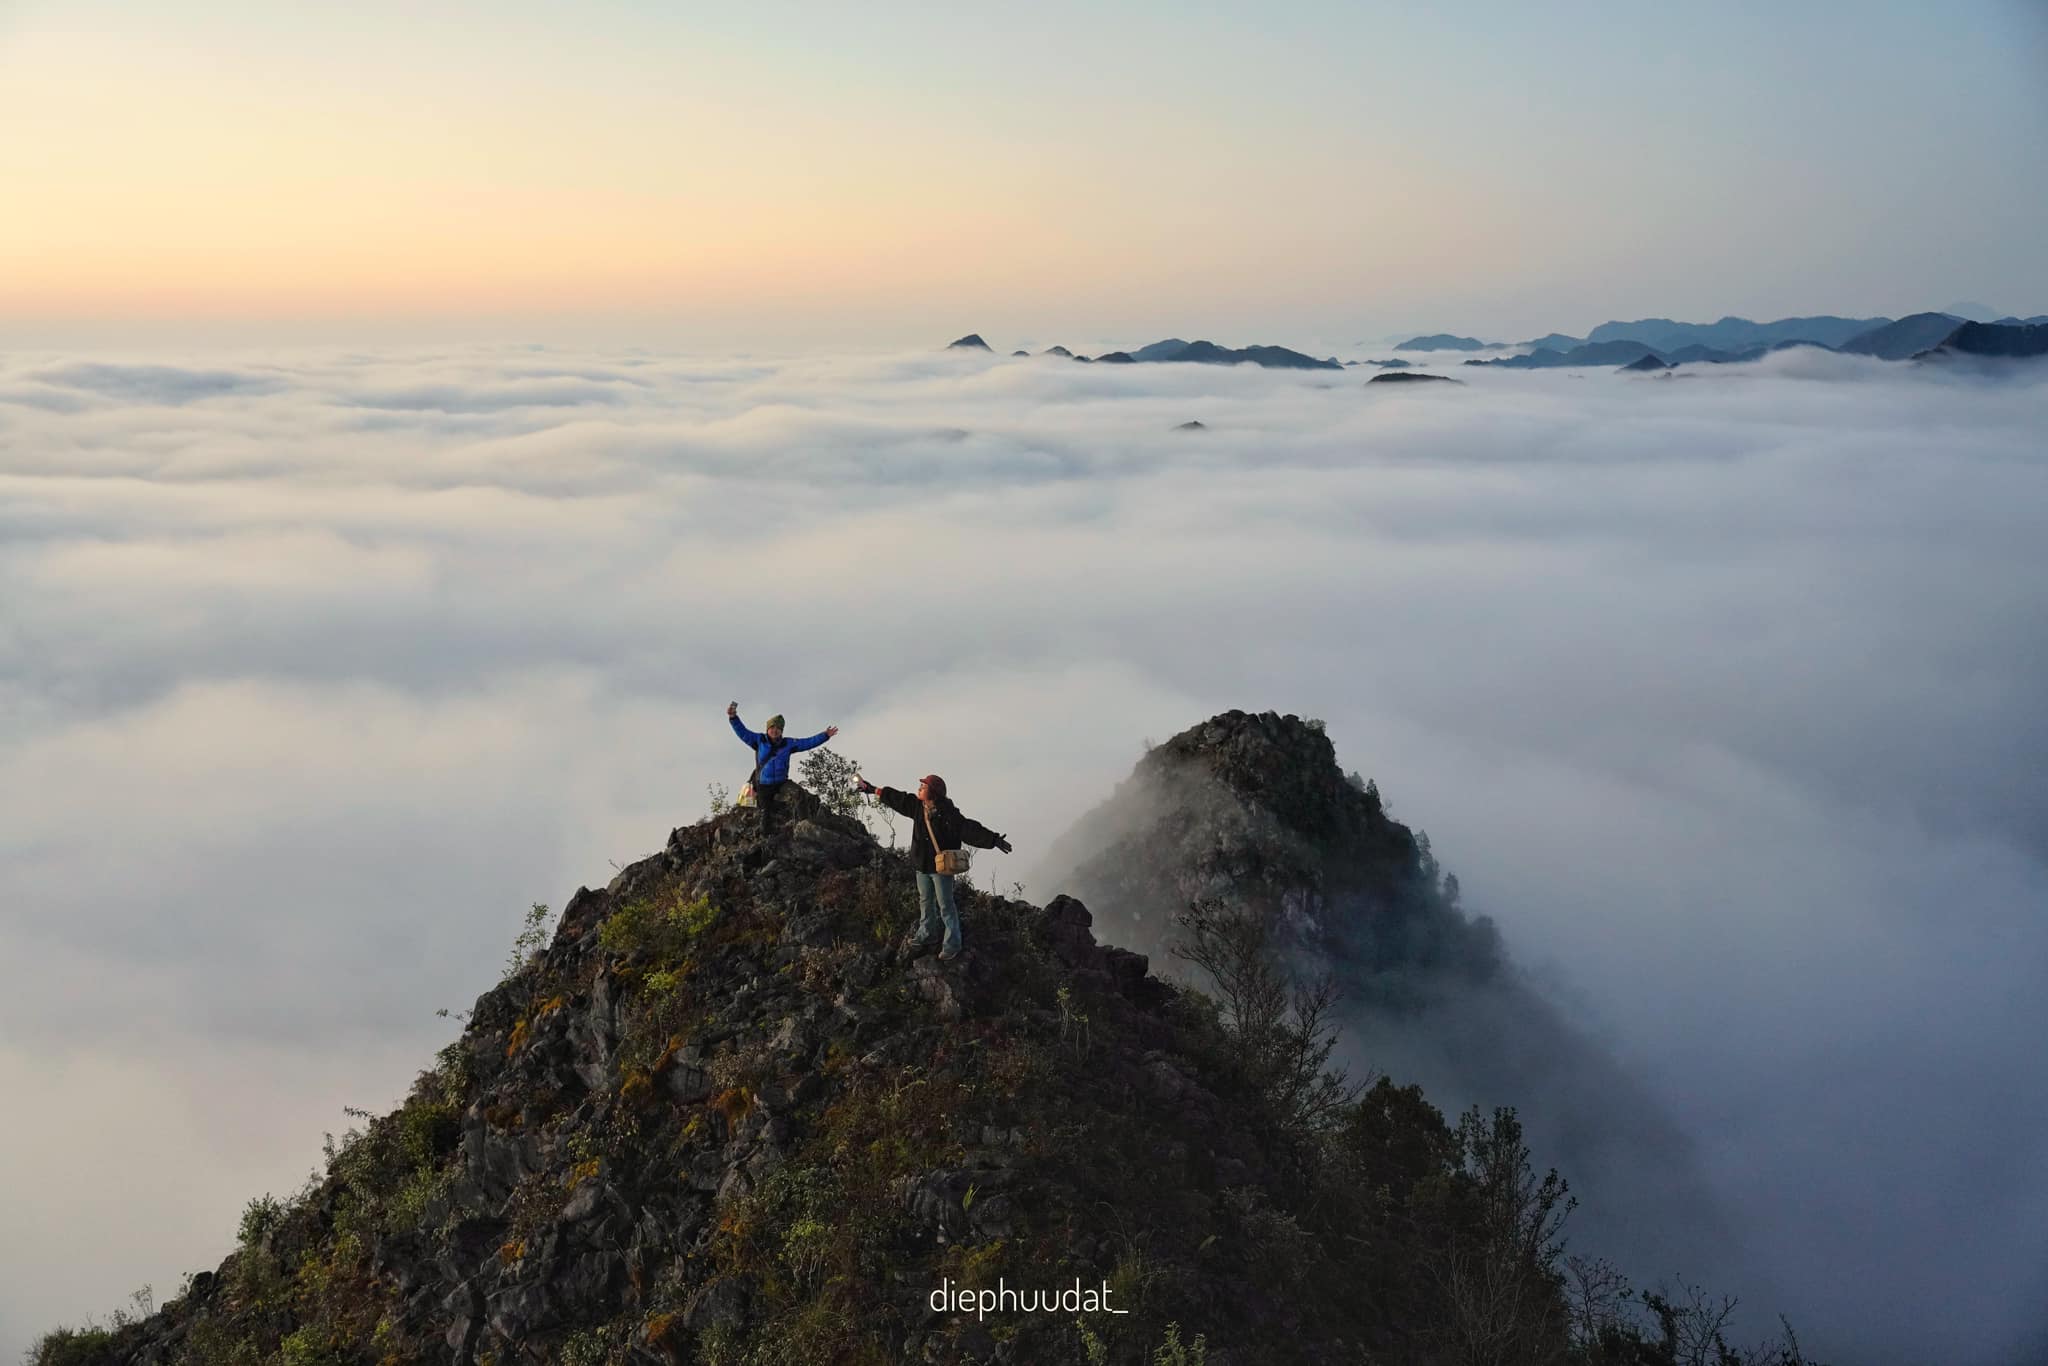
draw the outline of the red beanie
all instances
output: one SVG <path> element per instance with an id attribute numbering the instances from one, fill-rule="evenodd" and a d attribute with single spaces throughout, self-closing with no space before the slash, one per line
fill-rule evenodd
<path id="1" fill-rule="evenodd" d="M 944 779 L 935 774 L 928 774 L 922 779 L 922 783 L 927 786 L 929 795 L 933 799 L 944 799 L 946 795 L 946 785 Z"/>

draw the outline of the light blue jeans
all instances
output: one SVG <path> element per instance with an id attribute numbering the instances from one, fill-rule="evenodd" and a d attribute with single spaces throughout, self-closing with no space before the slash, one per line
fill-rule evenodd
<path id="1" fill-rule="evenodd" d="M 959 950 L 961 939 L 960 922 L 954 894 L 954 875 L 918 872 L 916 876 L 920 909 L 920 919 L 915 938 L 917 943 L 927 943 L 936 935 L 942 914 L 945 930 L 942 950 Z"/>

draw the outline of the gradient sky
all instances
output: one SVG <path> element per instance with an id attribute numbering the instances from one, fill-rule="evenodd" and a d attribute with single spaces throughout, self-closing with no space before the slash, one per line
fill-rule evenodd
<path id="1" fill-rule="evenodd" d="M 0 3 L 0 338 L 17 342 L 212 327 L 384 330 L 584 326 L 711 343 L 918 342 L 975 328 L 1011 344 L 1085 336 L 1221 333 L 1232 341 L 1334 339 L 1426 327 L 1527 335 L 1619 317 L 1901 313 L 1971 299 L 2024 314 L 2048 311 L 2048 175 L 2048 18 L 2041 0 L 1984 0 L 1948 7 L 1842 0 L 1679 7 L 1625 3 L 1245 6 L 1040 2 L 1027 7 L 469 3 Z"/>

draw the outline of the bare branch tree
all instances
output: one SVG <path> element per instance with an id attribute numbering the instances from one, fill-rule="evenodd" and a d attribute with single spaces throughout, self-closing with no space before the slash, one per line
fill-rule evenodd
<path id="1" fill-rule="evenodd" d="M 1609 1335 L 1625 1331 L 1629 1323 L 1627 1309 L 1635 1294 L 1625 1275 L 1607 1259 L 1567 1256 L 1564 1260 L 1567 1300 L 1570 1307 L 1573 1342 L 1584 1349 L 1596 1347 Z"/>
<path id="2" fill-rule="evenodd" d="M 1699 1286 L 1683 1282 L 1675 1290 L 1665 1289 L 1644 1294 L 1644 1302 L 1657 1319 L 1674 1366 L 1719 1366 L 1741 1360 L 1726 1342 L 1725 1331 L 1738 1301 L 1731 1295 L 1713 1299 Z"/>
<path id="3" fill-rule="evenodd" d="M 1205 972 L 1217 997 L 1221 1018 L 1241 1069 L 1260 1086 L 1275 1117 L 1284 1125 L 1307 1133 L 1324 1128 L 1363 1088 L 1350 1083 L 1344 1070 L 1328 1066 L 1338 1036 L 1334 1012 L 1340 995 L 1334 976 L 1326 972 L 1308 981 L 1294 980 L 1275 963 L 1265 918 L 1252 909 L 1211 900 L 1194 902 L 1175 919 L 1183 933 L 1171 952 Z"/>

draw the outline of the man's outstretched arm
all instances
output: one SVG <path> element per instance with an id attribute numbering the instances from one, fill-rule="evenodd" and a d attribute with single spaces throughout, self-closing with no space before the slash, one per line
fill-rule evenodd
<path id="1" fill-rule="evenodd" d="M 817 747 L 827 742 L 839 732 L 837 726 L 830 726 L 824 731 L 811 737 L 789 741 L 788 746 L 794 752 L 806 751 Z"/>
<path id="2" fill-rule="evenodd" d="M 736 735 L 751 748 L 758 748 L 762 739 L 760 735 L 747 729 L 741 722 L 737 715 L 736 704 L 728 704 L 727 715 L 731 726 Z"/>

